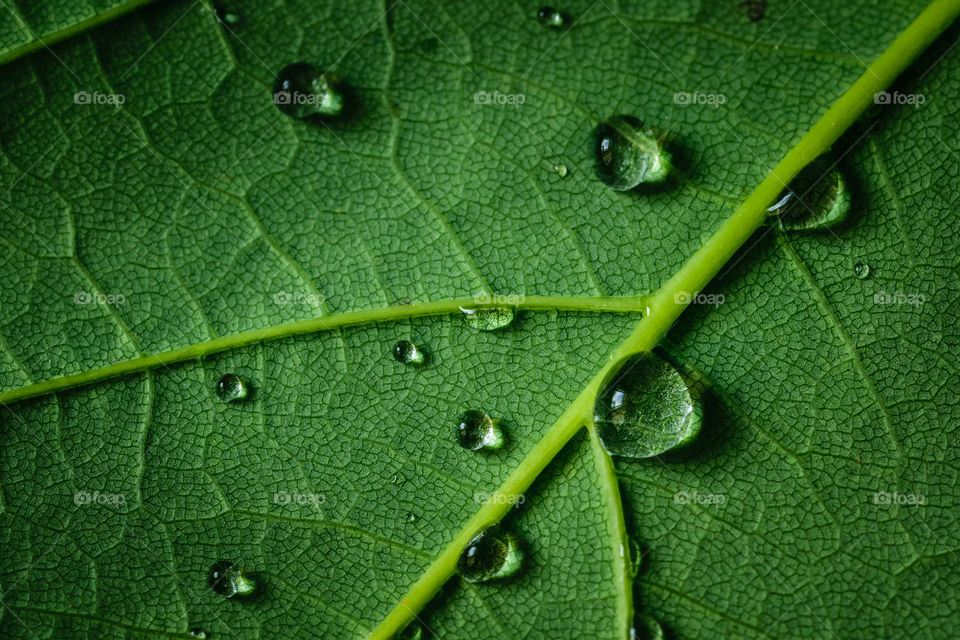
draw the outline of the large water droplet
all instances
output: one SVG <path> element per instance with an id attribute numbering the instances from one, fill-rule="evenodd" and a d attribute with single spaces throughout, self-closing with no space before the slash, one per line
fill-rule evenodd
<path id="1" fill-rule="evenodd" d="M 566 15 L 550 6 L 544 6 L 539 9 L 537 14 L 538 20 L 542 25 L 555 29 L 563 29 L 566 25 L 568 21 Z"/>
<path id="2" fill-rule="evenodd" d="M 854 274 L 856 278 L 861 279 L 865 279 L 869 277 L 871 273 L 871 268 L 867 263 L 863 262 L 857 262 L 854 266 Z"/>
<path id="3" fill-rule="evenodd" d="M 421 365 L 425 363 L 426 359 L 426 353 L 422 350 L 414 343 L 406 340 L 401 340 L 396 343 L 393 353 L 396 360 L 404 364 L 413 365 Z"/>
<path id="4" fill-rule="evenodd" d="M 568 175 L 569 171 L 567 165 L 562 163 L 554 165 L 554 169 L 560 178 L 564 178 Z"/>
<path id="5" fill-rule="evenodd" d="M 670 154 L 663 146 L 652 130 L 641 123 L 638 119 L 628 115 L 620 115 L 600 123 L 595 129 L 596 172 L 601 181 L 612 189 L 619 190 L 630 190 L 642 184 L 656 184 L 665 180 L 671 171 Z"/>
<path id="6" fill-rule="evenodd" d="M 630 458 L 646 458 L 659 455 L 669 450 L 687 443 L 695 437 L 702 423 L 702 410 L 699 400 L 699 392 L 691 388 L 677 369 L 664 359 L 650 352 L 643 352 L 626 358 L 612 373 L 595 401 L 594 418 L 601 441 L 610 454 Z"/>
<path id="7" fill-rule="evenodd" d="M 502 448 L 505 438 L 497 420 L 492 419 L 489 415 L 484 412 L 476 410 L 469 410 L 460 415 L 458 429 L 458 442 L 463 448 L 471 450 L 492 450 Z"/>
<path id="8" fill-rule="evenodd" d="M 464 579 L 470 582 L 482 582 L 507 577 L 517 572 L 522 566 L 524 555 L 517 538 L 511 533 L 504 530 L 498 525 L 493 525 L 474 537 L 463 550 L 458 561 L 457 570 Z"/>
<path id="9" fill-rule="evenodd" d="M 254 593 L 256 589 L 256 584 L 254 580 L 231 562 L 226 560 L 217 562 L 211 567 L 208 577 L 208 584 L 214 592 L 227 598 L 248 596 Z"/>
<path id="10" fill-rule="evenodd" d="M 236 374 L 229 373 L 222 376 L 219 380 L 216 387 L 216 396 L 222 402 L 237 402 L 245 399 L 250 395 L 251 389 L 249 381 L 245 378 Z"/>
<path id="11" fill-rule="evenodd" d="M 460 307 L 464 314 L 468 325 L 474 329 L 486 331 L 491 331 L 503 328 L 511 324 L 516 316 L 516 310 L 511 307 L 499 307 L 479 309 L 469 309 Z"/>
<path id="12" fill-rule="evenodd" d="M 417 519 L 417 515 L 412 512 L 408 512 L 405 517 L 405 519 L 408 523 L 412 523 L 416 521 Z"/>
<path id="13" fill-rule="evenodd" d="M 206 639 L 208 635 L 200 628 L 196 627 L 189 629 L 188 634 L 192 637 L 202 639 Z"/>
<path id="14" fill-rule="evenodd" d="M 821 155 L 809 164 L 793 179 L 780 195 L 779 200 L 769 208 L 772 216 L 776 216 L 774 224 L 785 230 L 804 230 L 830 228 L 844 221 L 850 209 L 850 195 L 843 176 L 835 167 L 835 162 L 830 155 Z"/>
<path id="15" fill-rule="evenodd" d="M 344 86 L 333 74 L 326 73 L 314 66 L 306 63 L 294 63 L 282 69 L 275 80 L 274 89 L 274 101 L 279 111 L 296 118 L 304 118 L 315 115 L 326 116 L 337 116 L 344 110 L 345 102 Z"/>

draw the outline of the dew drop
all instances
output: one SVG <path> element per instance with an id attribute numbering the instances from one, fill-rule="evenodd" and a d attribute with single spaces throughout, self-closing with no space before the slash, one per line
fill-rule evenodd
<path id="1" fill-rule="evenodd" d="M 595 128 L 596 172 L 601 181 L 614 190 L 631 190 L 642 184 L 654 184 L 664 182 L 671 170 L 670 155 L 652 130 L 637 119 L 628 115 L 619 115 L 602 122 Z"/>
<path id="2" fill-rule="evenodd" d="M 458 561 L 457 570 L 464 579 L 470 582 L 482 582 L 507 577 L 517 572 L 522 566 L 524 555 L 516 536 L 504 530 L 498 525 L 493 525 L 474 537 L 463 550 Z"/>
<path id="3" fill-rule="evenodd" d="M 394 347 L 393 354 L 396 360 L 402 364 L 413 365 L 423 365 L 426 360 L 426 356 L 425 352 L 412 342 L 406 340 L 402 340 L 397 342 Z"/>
<path id="4" fill-rule="evenodd" d="M 856 278 L 860 279 L 864 279 L 868 278 L 871 274 L 871 270 L 870 266 L 866 263 L 861 261 L 862 262 L 857 262 L 854 266 L 854 274 Z"/>
<path id="5" fill-rule="evenodd" d="M 564 164 L 561 163 L 554 165 L 554 169 L 559 176 L 559 177 L 563 178 L 567 177 L 569 172 L 568 167 Z"/>
<path id="6" fill-rule="evenodd" d="M 187 632 L 191 637 L 203 639 L 207 638 L 206 633 L 200 628 L 196 627 L 191 629 Z"/>
<path id="7" fill-rule="evenodd" d="M 222 376 L 219 380 L 216 387 L 216 396 L 220 401 L 225 403 L 242 401 L 250 395 L 251 389 L 249 381 L 245 378 L 236 374 L 229 373 Z"/>
<path id="8" fill-rule="evenodd" d="M 312 65 L 305 63 L 294 63 L 281 70 L 274 83 L 274 101 L 278 109 L 285 114 L 297 118 L 305 118 L 316 115 L 325 116 L 337 116 L 343 112 L 345 104 L 344 87 L 336 76 L 324 72 Z"/>
<path id="9" fill-rule="evenodd" d="M 664 632 L 659 622 L 651 616 L 647 615 L 636 615 L 634 626 L 631 629 L 630 636 L 631 640 L 664 640 Z"/>
<path id="10" fill-rule="evenodd" d="M 408 512 L 405 517 L 405 519 L 408 523 L 412 523 L 416 521 L 417 520 L 417 516 L 413 513 L 412 512 Z"/>
<path id="11" fill-rule="evenodd" d="M 256 591 L 256 582 L 233 563 L 225 560 L 216 562 L 211 568 L 208 577 L 209 586 L 217 594 L 228 598 L 249 596 Z"/>
<path id="12" fill-rule="evenodd" d="M 475 451 L 484 450 L 494 450 L 502 448 L 505 438 L 497 420 L 492 419 L 489 415 L 484 412 L 476 410 L 469 410 L 460 415 L 457 435 L 460 446 L 466 449 Z"/>
<path id="13" fill-rule="evenodd" d="M 238 13 L 222 7 L 217 7 L 214 11 L 216 18 L 221 25 L 229 29 L 236 29 L 242 26 L 243 21 L 242 16 Z"/>
<path id="14" fill-rule="evenodd" d="M 472 328 L 484 331 L 491 331 L 503 328 L 511 324 L 516 317 L 516 310 L 511 307 L 499 307 L 479 309 L 468 309 L 460 307 L 464 314 L 468 325 Z"/>
<path id="15" fill-rule="evenodd" d="M 538 20 L 541 24 L 550 28 L 558 30 L 563 29 L 567 23 L 567 19 L 566 15 L 550 6 L 544 6 L 539 9 L 537 14 Z"/>
<path id="16" fill-rule="evenodd" d="M 392 476 L 391 483 L 398 486 L 402 485 L 406 479 L 401 473 L 397 473 Z"/>
<path id="17" fill-rule="evenodd" d="M 828 155 L 821 155 L 805 167 L 788 185 L 781 193 L 778 202 L 771 206 L 768 210 L 775 219 L 774 224 L 785 230 L 805 230 L 831 228 L 844 221 L 850 209 L 850 195 L 843 176 L 835 167 L 835 161 Z"/>
<path id="18" fill-rule="evenodd" d="M 596 400 L 594 418 L 601 441 L 609 454 L 630 458 L 646 458 L 656 456 L 689 442 L 697 435 L 702 423 L 702 408 L 699 401 L 699 393 L 691 388 L 677 369 L 664 359 L 650 352 L 643 352 L 626 358 L 614 369 Z"/>

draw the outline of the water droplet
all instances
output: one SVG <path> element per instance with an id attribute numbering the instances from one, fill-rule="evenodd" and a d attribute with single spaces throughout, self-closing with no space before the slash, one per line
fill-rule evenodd
<path id="1" fill-rule="evenodd" d="M 775 224 L 785 230 L 807 230 L 833 227 L 845 219 L 850 209 L 850 195 L 842 175 L 835 167 L 835 161 L 828 155 L 821 155 L 805 167 L 789 184 L 780 195 L 779 201 L 767 210 L 776 217 Z"/>
<path id="2" fill-rule="evenodd" d="M 517 572 L 523 563 L 524 555 L 517 538 L 511 533 L 504 530 L 498 525 L 493 525 L 474 537 L 463 550 L 458 561 L 457 570 L 464 579 L 470 582 L 482 582 L 507 577 Z"/>
<path id="3" fill-rule="evenodd" d="M 411 623 L 395 636 L 396 640 L 422 640 L 423 636 L 423 629 L 421 625 L 415 622 Z"/>
<path id="4" fill-rule="evenodd" d="M 567 23 L 567 19 L 566 15 L 550 6 L 543 6 L 538 11 L 537 17 L 539 22 L 543 25 L 558 30 L 564 28 Z"/>
<path id="5" fill-rule="evenodd" d="M 867 263 L 863 262 L 857 262 L 854 266 L 854 274 L 856 278 L 861 279 L 865 279 L 869 277 L 871 273 L 871 268 Z"/>
<path id="6" fill-rule="evenodd" d="M 256 582 L 230 561 L 218 561 L 211 567 L 208 577 L 209 586 L 217 594 L 230 598 L 238 596 L 242 597 L 252 595 L 256 589 Z"/>
<path id="7" fill-rule="evenodd" d="M 395 485 L 401 485 L 405 482 L 405 478 L 402 474 L 398 473 L 392 476 L 391 483 Z"/>
<path id="8" fill-rule="evenodd" d="M 738 8 L 745 13 L 751 22 L 756 22 L 764 18 L 767 5 L 766 0 L 744 0 L 738 4 Z"/>
<path id="9" fill-rule="evenodd" d="M 230 10 L 223 7 L 218 7 L 213 10 L 216 18 L 221 25 L 231 30 L 241 27 L 243 22 L 242 17 L 239 13 Z"/>
<path id="10" fill-rule="evenodd" d="M 411 365 L 421 365 L 425 363 L 426 359 L 426 354 L 412 342 L 405 340 L 401 340 L 396 343 L 393 353 L 396 360 L 401 363 Z"/>
<path id="11" fill-rule="evenodd" d="M 223 403 L 236 402 L 246 399 L 250 394 L 251 388 L 249 381 L 245 378 L 232 373 L 229 373 L 222 376 L 217 383 L 216 392 L 216 397 Z"/>
<path id="12" fill-rule="evenodd" d="M 600 123 L 594 130 L 596 154 L 596 172 L 601 181 L 614 190 L 630 190 L 642 184 L 654 184 L 663 182 L 671 171 L 670 156 L 652 130 L 637 119 L 628 115 L 620 115 Z"/>
<path id="13" fill-rule="evenodd" d="M 479 309 L 468 309 L 460 307 L 464 314 L 468 325 L 475 329 L 485 331 L 491 331 L 503 328 L 511 324 L 516 316 L 516 310 L 511 307 L 499 307 Z"/>
<path id="14" fill-rule="evenodd" d="M 460 415 L 458 429 L 458 442 L 463 448 L 474 451 L 481 450 L 492 450 L 499 449 L 503 446 L 505 439 L 498 421 L 493 419 L 484 412 L 476 410 L 469 410 Z"/>
<path id="15" fill-rule="evenodd" d="M 279 111 L 296 118 L 304 118 L 315 115 L 328 116 L 337 116 L 344 110 L 345 98 L 342 83 L 333 75 L 306 63 L 294 63 L 282 69 L 275 80 L 274 89 L 274 101 Z"/>
<path id="16" fill-rule="evenodd" d="M 702 411 L 697 390 L 692 390 L 678 370 L 664 359 L 650 352 L 644 352 L 628 357 L 615 368 L 597 398 L 594 411 L 594 417 L 601 441 L 610 454 L 630 458 L 646 458 L 659 455 L 669 450 L 687 443 L 695 437 L 702 423 Z"/>
<path id="17" fill-rule="evenodd" d="M 564 164 L 561 163 L 554 165 L 554 169 L 559 176 L 559 177 L 564 178 L 568 175 L 569 171 L 568 172 L 568 167 Z"/>
<path id="18" fill-rule="evenodd" d="M 189 629 L 188 634 L 192 637 L 203 639 L 207 638 L 206 633 L 200 628 L 197 627 Z"/>
<path id="19" fill-rule="evenodd" d="M 408 512 L 405 517 L 405 518 L 408 523 L 412 523 L 416 521 L 417 520 L 417 516 L 413 513 L 412 512 Z"/>
<path id="20" fill-rule="evenodd" d="M 631 629 L 630 636 L 631 640 L 664 640 L 664 632 L 659 622 L 651 616 L 647 615 L 636 615 L 634 626 Z"/>

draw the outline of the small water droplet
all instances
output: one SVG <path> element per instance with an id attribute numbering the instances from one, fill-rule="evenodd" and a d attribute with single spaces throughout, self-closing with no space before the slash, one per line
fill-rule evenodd
<path id="1" fill-rule="evenodd" d="M 457 569 L 462 578 L 470 582 L 482 582 L 507 577 L 517 572 L 522 566 L 524 555 L 516 536 L 504 530 L 498 525 L 493 525 L 474 537 L 463 550 L 458 561 Z"/>
<path id="2" fill-rule="evenodd" d="M 196 628 L 191 628 L 188 632 L 191 637 L 203 639 L 207 638 L 206 634 L 201 628 L 195 627 Z"/>
<path id="3" fill-rule="evenodd" d="M 278 109 L 285 114 L 297 118 L 305 118 L 316 115 L 325 116 L 336 116 L 343 112 L 345 104 L 344 86 L 335 75 L 326 73 L 314 66 L 306 63 L 294 63 L 281 70 L 274 83 L 274 101 Z"/>
<path id="4" fill-rule="evenodd" d="M 866 263 L 861 261 L 862 262 L 857 262 L 854 266 L 854 274 L 856 278 L 860 279 L 864 279 L 868 278 L 871 274 L 871 270 L 870 266 Z"/>
<path id="5" fill-rule="evenodd" d="M 565 14 L 549 6 L 544 6 L 539 9 L 537 14 L 538 20 L 541 24 L 550 28 L 559 30 L 564 28 L 568 21 Z"/>
<path id="6" fill-rule="evenodd" d="M 610 454 L 630 458 L 646 458 L 659 455 L 669 450 L 687 443 L 695 437 L 702 423 L 702 410 L 697 392 L 692 390 L 677 369 L 664 359 L 650 352 L 643 352 L 626 358 L 614 369 L 596 400 L 594 418 L 601 441 Z"/>
<path id="7" fill-rule="evenodd" d="M 738 4 L 738 8 L 745 13 L 751 22 L 756 22 L 764 18 L 767 5 L 766 0 L 744 0 Z"/>
<path id="8" fill-rule="evenodd" d="M 568 167 L 564 164 L 561 163 L 554 165 L 554 169 L 559 176 L 559 177 L 563 178 L 567 177 L 568 173 Z"/>
<path id="9" fill-rule="evenodd" d="M 458 442 L 463 448 L 474 451 L 483 450 L 493 450 L 502 448 L 505 438 L 497 420 L 492 419 L 489 415 L 484 412 L 476 410 L 469 410 L 460 415 L 458 429 Z"/>
<path id="10" fill-rule="evenodd" d="M 229 373 L 222 376 L 219 380 L 216 387 L 216 396 L 220 401 L 225 403 L 242 401 L 250 395 L 251 389 L 249 381 L 245 378 L 236 374 Z"/>
<path id="11" fill-rule="evenodd" d="M 426 354 L 412 342 L 406 340 L 402 340 L 397 342 L 394 347 L 393 354 L 396 360 L 402 364 L 413 365 L 421 365 L 425 363 L 426 359 Z"/>
<path id="12" fill-rule="evenodd" d="M 214 12 L 216 18 L 221 25 L 229 29 L 236 29 L 242 26 L 243 20 L 240 14 L 223 7 L 215 7 Z"/>
<path id="13" fill-rule="evenodd" d="M 405 518 L 408 523 L 412 523 L 416 521 L 417 520 L 417 516 L 413 513 L 412 512 L 408 512 L 405 517 Z"/>
<path id="14" fill-rule="evenodd" d="M 634 624 L 630 632 L 630 636 L 631 640 L 664 640 L 664 632 L 659 622 L 651 616 L 642 614 L 636 616 Z"/>
<path id="15" fill-rule="evenodd" d="M 503 328 L 511 324 L 514 320 L 517 314 L 515 309 L 511 307 L 498 307 L 478 309 L 468 309 L 460 307 L 464 314 L 468 325 L 472 328 L 484 331 L 491 331 Z"/>
<path id="16" fill-rule="evenodd" d="M 628 115 L 619 115 L 600 123 L 595 129 L 596 172 L 601 181 L 614 190 L 631 190 L 642 184 L 654 184 L 663 182 L 671 171 L 670 156 L 653 131 L 636 118 Z"/>
<path id="17" fill-rule="evenodd" d="M 405 482 L 405 478 L 401 473 L 397 473 L 392 476 L 391 483 L 395 485 L 401 485 Z"/>
<path id="18" fill-rule="evenodd" d="M 850 195 L 843 176 L 835 167 L 835 162 L 830 155 L 825 154 L 818 157 L 804 168 L 789 184 L 780 195 L 779 201 L 768 209 L 778 227 L 785 230 L 805 230 L 829 228 L 843 222 L 850 210 Z"/>
<path id="19" fill-rule="evenodd" d="M 209 585 L 214 592 L 227 598 L 248 596 L 254 593 L 256 589 L 256 584 L 254 580 L 240 569 L 232 561 L 217 561 L 209 570 L 208 581 Z"/>

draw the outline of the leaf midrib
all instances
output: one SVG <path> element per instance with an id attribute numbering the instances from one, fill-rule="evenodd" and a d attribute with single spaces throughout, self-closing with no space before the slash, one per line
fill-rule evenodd
<path id="1" fill-rule="evenodd" d="M 960 0 L 934 0 L 866 70 L 862 76 L 838 99 L 754 190 L 751 194 L 689 260 L 649 298 L 646 315 L 629 337 L 610 355 L 606 363 L 494 494 L 494 498 L 483 505 L 410 589 L 400 603 L 387 615 L 370 636 L 368 640 L 388 640 L 408 624 L 455 572 L 459 553 L 475 534 L 500 520 L 511 508 L 507 496 L 523 493 L 582 426 L 591 424 L 593 400 L 610 371 L 626 356 L 653 348 L 688 305 L 677 302 L 677 293 L 687 293 L 682 299 L 690 300 L 690 293 L 702 291 L 767 218 L 767 208 L 785 187 L 807 164 L 827 151 L 871 104 L 876 93 L 885 89 L 960 14 Z M 628 580 L 626 598 L 630 597 Z"/>

